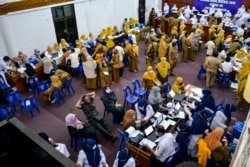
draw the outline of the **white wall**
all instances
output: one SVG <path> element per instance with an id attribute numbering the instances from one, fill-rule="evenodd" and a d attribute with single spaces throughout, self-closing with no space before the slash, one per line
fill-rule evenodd
<path id="1" fill-rule="evenodd" d="M 42 51 L 46 50 L 48 45 L 53 45 L 54 42 L 56 42 L 56 36 L 53 21 L 51 10 L 51 7 L 55 7 L 55 5 L 51 6 L 38 8 L 28 10 L 11 13 L 0 17 L 0 23 L 6 22 L 9 24 L 0 24 L 0 56 L 4 55 L 8 55 L 12 57 L 17 55 L 17 51 L 22 51 L 29 55 L 33 54 L 34 49 L 39 49 Z M 78 32 L 79 38 L 83 33 L 88 37 L 89 32 L 93 32 L 95 37 L 99 34 L 102 28 L 106 28 L 108 26 L 112 26 L 116 25 L 120 28 L 125 17 L 129 18 L 130 17 L 138 18 L 137 10 L 138 8 L 138 0 L 80 0 L 62 4 L 58 6 L 74 3 L 77 23 Z"/>
<path id="2" fill-rule="evenodd" d="M 146 8 L 145 19 L 145 23 L 148 23 L 149 14 L 152 8 L 156 8 L 156 7 L 161 10 L 161 2 L 162 4 L 161 0 L 146 0 L 146 5 L 145 3 Z"/>

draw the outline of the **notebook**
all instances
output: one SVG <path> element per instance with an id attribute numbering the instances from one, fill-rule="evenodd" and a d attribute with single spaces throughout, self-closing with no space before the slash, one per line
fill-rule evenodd
<path id="1" fill-rule="evenodd" d="M 159 124 L 163 126 L 165 130 L 171 125 L 173 126 L 177 123 L 176 122 L 170 119 L 166 120 L 164 120 Z"/>

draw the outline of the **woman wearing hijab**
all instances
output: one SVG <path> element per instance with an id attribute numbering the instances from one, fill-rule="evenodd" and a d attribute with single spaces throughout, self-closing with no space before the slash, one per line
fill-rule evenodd
<path id="1" fill-rule="evenodd" d="M 112 62 L 113 66 L 112 70 L 113 74 L 112 80 L 113 78 L 113 83 L 119 83 L 120 81 L 120 68 L 114 68 L 114 64 L 119 64 L 119 60 L 120 62 L 119 57 L 118 50 L 116 49 L 114 49 L 114 53 L 112 57 Z"/>
<path id="2" fill-rule="evenodd" d="M 99 77 L 100 85 L 102 88 L 107 85 L 110 85 L 111 83 L 109 71 L 108 62 L 106 58 L 107 57 L 102 57 L 98 64 L 99 70 L 99 75 L 98 73 Z M 96 56 L 97 58 L 99 54 L 96 54 Z"/>
<path id="3" fill-rule="evenodd" d="M 137 118 L 137 120 L 146 120 L 146 121 L 150 119 L 154 114 L 154 112 L 153 108 L 151 104 L 148 104 L 150 103 L 143 98 L 145 97 L 140 97 L 138 101 L 135 105 L 136 114 Z"/>
<path id="4" fill-rule="evenodd" d="M 167 48 L 166 37 L 164 34 L 162 37 L 161 35 L 160 44 L 159 42 L 158 56 L 158 62 L 160 62 L 162 57 L 165 57 L 167 54 Z"/>
<path id="5" fill-rule="evenodd" d="M 97 145 L 95 140 L 91 139 L 87 138 L 89 139 L 84 140 L 82 144 L 82 150 L 79 152 L 78 157 L 77 164 L 76 162 L 77 167 L 108 167 L 105 156 L 103 152 L 99 146 Z"/>
<path id="6" fill-rule="evenodd" d="M 190 128 L 190 139 L 188 145 L 188 154 L 193 157 L 197 157 L 197 144 L 196 146 L 197 141 L 203 137 L 204 133 L 208 130 L 209 124 L 207 120 L 209 118 L 212 116 L 212 113 L 209 111 L 205 109 L 203 110 L 198 112 L 194 115 L 192 124 Z"/>
<path id="7" fill-rule="evenodd" d="M 224 132 L 224 129 L 220 127 L 215 128 L 212 132 L 208 133 L 204 140 L 207 144 L 208 148 L 211 150 L 213 157 L 217 163 L 221 164 L 221 162 L 229 161 L 229 159 L 228 144 L 227 140 L 222 139 Z M 223 142 L 222 144 L 221 139 Z"/>
<path id="8" fill-rule="evenodd" d="M 168 56 L 167 54 L 168 60 L 170 64 L 170 74 L 171 76 L 175 76 L 173 73 L 174 68 L 177 66 L 178 51 L 177 42 L 173 42 L 175 41 L 173 39 L 170 45 L 169 52 Z"/>
<path id="9" fill-rule="evenodd" d="M 208 108 L 214 112 L 216 111 L 215 101 L 212 95 L 210 90 L 208 89 L 204 89 L 202 90 L 203 96 L 201 100 L 201 104 L 202 103 L 204 107 Z"/>
<path id="10" fill-rule="evenodd" d="M 136 127 L 134 128 L 138 128 L 142 127 L 147 124 L 147 120 L 136 120 L 136 111 L 135 111 L 131 109 L 127 110 L 123 119 L 122 125 L 124 130 L 124 131 L 130 127 L 131 126 Z"/>
<path id="11" fill-rule="evenodd" d="M 57 75 L 54 75 L 50 77 L 51 81 L 51 84 L 50 88 L 49 88 L 45 91 L 43 92 L 42 97 L 45 103 L 46 104 L 48 105 L 52 103 L 52 105 L 55 101 L 55 99 L 52 99 L 52 93 L 55 88 L 60 88 L 62 87 L 62 83 L 60 79 Z"/>
<path id="12" fill-rule="evenodd" d="M 161 60 L 161 62 L 156 65 L 157 75 L 157 77 L 161 83 L 169 82 L 168 81 L 168 76 L 170 68 L 170 65 L 167 61 L 166 57 L 162 57 Z"/>
<path id="13" fill-rule="evenodd" d="M 151 89 L 150 94 L 149 92 L 148 100 L 151 105 L 152 105 L 153 109 L 156 113 L 157 110 L 158 112 L 159 106 L 164 100 L 161 96 L 160 89 L 161 88 L 157 86 L 153 86 Z"/>
<path id="14" fill-rule="evenodd" d="M 51 138 L 44 132 L 40 132 L 39 134 L 38 132 L 38 135 L 54 147 L 64 155 L 68 158 L 69 156 L 70 158 L 70 154 L 65 144 L 61 143 L 55 143 L 55 141 Z"/>
<path id="15" fill-rule="evenodd" d="M 97 140 L 96 133 L 96 132 L 95 128 L 91 125 L 87 125 L 87 123 L 81 121 L 77 118 L 76 114 L 70 113 L 65 117 L 65 119 L 67 128 L 70 135 L 72 137 L 80 136 L 82 138 L 91 138 Z"/>
<path id="16" fill-rule="evenodd" d="M 142 82 L 142 86 L 143 88 L 147 88 L 149 91 L 154 85 L 161 86 L 162 86 L 162 84 L 157 77 L 155 72 L 152 67 L 153 66 L 149 66 L 148 65 L 147 70 L 143 75 Z"/>
<path id="17" fill-rule="evenodd" d="M 115 118 L 115 119 L 117 122 L 121 122 L 123 119 L 124 114 L 125 112 L 124 107 L 120 104 L 117 103 L 117 98 L 114 92 L 114 91 L 111 90 L 109 86 L 105 86 L 103 89 L 103 92 L 101 98 L 102 103 L 103 101 L 104 106 L 107 111 L 112 113 Z"/>
<path id="18" fill-rule="evenodd" d="M 220 127 L 224 129 L 230 124 L 231 120 L 237 121 L 236 120 L 236 119 L 234 116 L 233 118 L 231 113 L 236 111 L 237 110 L 237 106 L 234 104 L 226 104 L 224 109 L 216 111 L 216 113 L 211 123 L 210 128 L 212 130 L 213 130 L 218 127 Z"/>
<path id="19" fill-rule="evenodd" d="M 183 82 L 183 78 L 181 77 L 177 77 L 172 87 L 173 92 L 176 94 L 185 94 L 184 86 L 185 86 Z"/>
<path id="20" fill-rule="evenodd" d="M 63 83 L 65 82 L 63 81 L 70 79 L 71 77 L 71 75 L 67 72 L 63 70 L 59 69 L 58 68 L 55 72 L 55 76 L 56 74 L 60 79 L 62 82 Z"/>
<path id="21" fill-rule="evenodd" d="M 137 41 L 133 41 L 133 43 L 132 47 L 128 50 L 128 54 L 130 58 L 129 67 L 129 71 L 132 72 L 137 72 L 138 70 L 138 60 L 139 52 L 139 48 L 136 42 Z"/>
<path id="22" fill-rule="evenodd" d="M 135 167 L 136 165 L 135 160 L 131 155 L 128 149 L 129 148 L 124 148 L 118 152 L 116 158 L 114 162 L 113 167 Z"/>

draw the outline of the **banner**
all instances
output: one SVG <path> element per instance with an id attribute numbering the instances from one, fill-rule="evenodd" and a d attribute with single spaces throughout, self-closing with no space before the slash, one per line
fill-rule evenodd
<path id="1" fill-rule="evenodd" d="M 205 7 L 209 7 L 214 6 L 216 8 L 220 8 L 224 13 L 227 10 L 229 10 L 233 15 L 237 13 L 238 8 L 240 8 L 242 4 L 242 0 L 194 0 L 194 6 L 195 6 L 197 10 L 202 11 Z"/>

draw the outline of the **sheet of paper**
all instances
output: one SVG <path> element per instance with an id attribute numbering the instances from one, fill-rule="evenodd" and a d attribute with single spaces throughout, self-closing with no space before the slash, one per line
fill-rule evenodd
<path id="1" fill-rule="evenodd" d="M 185 113 L 183 111 L 179 111 L 177 115 L 175 115 L 175 118 L 185 119 Z"/>
<path id="2" fill-rule="evenodd" d="M 173 98 L 175 95 L 175 93 L 172 89 L 169 93 L 169 95 Z"/>
<path id="3" fill-rule="evenodd" d="M 191 92 L 195 94 L 196 96 L 201 97 L 203 96 L 202 91 L 202 89 L 200 88 L 191 88 Z"/>
<path id="4" fill-rule="evenodd" d="M 231 83 L 230 87 L 236 89 L 238 88 L 238 83 L 231 82 Z"/>
<path id="5" fill-rule="evenodd" d="M 131 126 L 124 132 L 127 132 L 129 135 L 129 137 L 136 131 L 134 127 L 132 126 Z"/>
<path id="6" fill-rule="evenodd" d="M 142 146 L 145 144 L 146 144 L 152 149 L 157 145 L 153 142 L 145 138 L 143 138 L 139 144 Z"/>
<path id="7" fill-rule="evenodd" d="M 19 67 L 17 71 L 21 73 L 25 73 L 23 72 L 27 69 L 21 66 L 20 69 Z"/>

